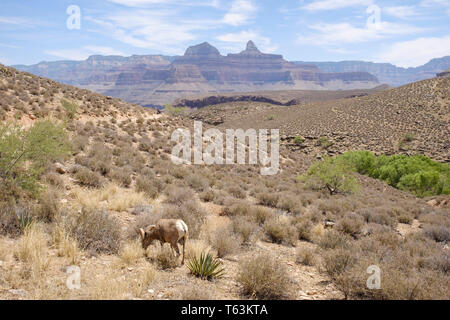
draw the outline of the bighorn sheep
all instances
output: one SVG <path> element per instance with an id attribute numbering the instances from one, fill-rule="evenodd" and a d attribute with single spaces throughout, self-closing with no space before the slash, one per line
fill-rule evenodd
<path id="1" fill-rule="evenodd" d="M 145 230 L 141 228 L 138 231 L 141 237 L 143 249 L 147 249 L 150 244 L 155 240 L 159 240 L 162 246 L 165 242 L 169 243 L 176 253 L 179 258 L 180 254 L 178 246 L 178 242 L 183 245 L 183 251 L 182 264 L 184 264 L 185 251 L 185 247 L 188 236 L 188 228 L 186 224 L 183 220 L 175 219 L 161 219 L 155 225 L 151 225 L 145 228 Z"/>

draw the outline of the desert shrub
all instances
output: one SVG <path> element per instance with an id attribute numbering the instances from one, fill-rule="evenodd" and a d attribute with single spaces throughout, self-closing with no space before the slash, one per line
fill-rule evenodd
<path id="1" fill-rule="evenodd" d="M 236 279 L 241 285 L 243 290 L 243 294 L 253 298 L 264 299 L 278 299 L 283 298 L 289 295 L 290 283 L 289 273 L 284 264 L 280 263 L 279 259 L 267 254 L 263 254 L 242 259 L 244 260 L 240 262 L 238 274 Z"/>
<path id="2" fill-rule="evenodd" d="M 353 237 L 353 238 L 357 238 L 360 234 L 362 230 L 364 224 L 363 220 L 359 215 L 353 214 L 348 214 L 343 218 L 338 221 L 336 225 L 336 230 L 349 235 Z"/>
<path id="3" fill-rule="evenodd" d="M 232 201 L 231 204 L 226 206 L 223 211 L 223 214 L 231 217 L 238 216 L 249 216 L 251 212 L 252 209 L 251 204 L 245 201 Z"/>
<path id="4" fill-rule="evenodd" d="M 276 207 L 279 200 L 279 194 L 266 192 L 257 195 L 258 203 L 265 206 L 274 208 Z"/>
<path id="5" fill-rule="evenodd" d="M 277 208 L 284 210 L 290 213 L 296 214 L 300 214 L 302 211 L 302 206 L 299 198 L 293 195 L 285 194 L 287 195 L 281 195 L 279 199 L 277 204 Z"/>
<path id="6" fill-rule="evenodd" d="M 302 136 L 298 135 L 300 136 L 296 136 L 294 139 L 294 143 L 297 145 L 301 145 L 304 143 L 305 139 Z"/>
<path id="7" fill-rule="evenodd" d="M 247 196 L 245 191 L 239 186 L 229 186 L 231 187 L 227 188 L 227 192 L 230 194 L 234 197 L 240 199 L 245 199 L 246 197 Z"/>
<path id="8" fill-rule="evenodd" d="M 308 266 L 312 266 L 315 265 L 316 261 L 316 257 L 313 249 L 304 247 L 300 248 L 298 248 L 296 254 L 296 262 L 300 264 Z"/>
<path id="9" fill-rule="evenodd" d="M 4 123 L 0 124 L 0 177 L 5 180 L 9 180 L 23 189 L 31 192 L 37 194 L 41 188 L 38 179 L 45 169 L 49 162 L 67 154 L 70 149 L 64 126 L 55 124 L 49 120 L 37 121 L 33 126 L 28 129 L 22 129 L 19 125 L 8 123 Z"/>
<path id="10" fill-rule="evenodd" d="M 213 257 L 211 253 L 207 252 L 208 253 L 201 253 L 199 257 L 195 257 L 188 259 L 187 266 L 191 274 L 195 276 L 203 279 L 210 280 L 216 278 L 221 278 L 225 271 L 222 267 L 222 263 L 218 258 Z"/>
<path id="11" fill-rule="evenodd" d="M 136 179 L 135 188 L 137 192 L 142 192 L 146 194 L 149 198 L 155 199 L 158 195 L 158 191 L 156 187 L 155 187 L 150 179 L 145 177 L 137 177 Z"/>
<path id="12" fill-rule="evenodd" d="M 212 189 L 208 189 L 208 190 L 203 191 L 199 196 L 200 199 L 205 202 L 212 202 L 214 200 L 215 196 L 215 194 L 213 190 Z"/>
<path id="13" fill-rule="evenodd" d="M 313 224 L 310 220 L 306 219 L 302 219 L 302 220 L 298 222 L 295 226 L 297 230 L 299 240 L 311 241 L 312 239 L 312 232 Z"/>
<path id="14" fill-rule="evenodd" d="M 49 172 L 43 176 L 43 181 L 52 186 L 60 189 L 64 188 L 64 181 L 62 177 L 58 173 L 54 172 Z"/>
<path id="15" fill-rule="evenodd" d="M 353 193 L 357 191 L 359 187 L 356 179 L 352 173 L 352 168 L 339 157 L 335 158 L 328 157 L 323 160 L 315 163 L 308 169 L 307 173 L 300 177 L 300 180 L 306 182 L 309 187 L 313 189 L 327 189 L 331 196 L 337 193 Z"/>
<path id="16" fill-rule="evenodd" d="M 395 219 L 388 214 L 387 211 L 381 208 L 365 208 L 367 209 L 362 209 L 356 212 L 364 218 L 365 222 L 370 223 L 375 223 L 388 226 L 393 227 L 397 224 L 396 223 Z"/>
<path id="17" fill-rule="evenodd" d="M 231 228 L 227 227 L 223 227 L 214 231 L 208 235 L 208 240 L 212 247 L 217 251 L 217 255 L 219 258 L 224 257 L 228 255 L 235 254 L 239 250 L 240 244 L 239 240 L 236 237 Z"/>
<path id="18" fill-rule="evenodd" d="M 127 188 L 131 185 L 132 181 L 132 172 L 128 170 L 124 169 L 112 168 L 109 172 L 107 176 L 112 180 L 116 182 L 119 186 Z M 137 192 L 142 192 L 138 190 L 137 190 Z"/>
<path id="19" fill-rule="evenodd" d="M 340 275 L 346 271 L 347 269 L 352 267 L 356 262 L 356 258 L 349 250 L 342 248 L 337 248 L 326 251 L 322 255 L 323 263 L 323 267 L 327 274 L 333 277 Z"/>
<path id="20" fill-rule="evenodd" d="M 327 137 L 323 136 L 318 139 L 318 145 L 325 149 L 326 149 L 332 146 L 333 144 L 334 143 L 330 141 Z"/>
<path id="21" fill-rule="evenodd" d="M 450 270 L 450 254 L 447 250 L 447 252 L 440 252 L 439 254 L 429 257 L 426 261 L 427 266 L 432 269 L 441 271 L 442 272 L 446 274 L 449 274 Z"/>
<path id="22" fill-rule="evenodd" d="M 450 228 L 445 226 L 439 225 L 426 225 L 423 231 L 426 236 L 431 239 L 437 242 L 445 242 L 450 241 Z"/>
<path id="23" fill-rule="evenodd" d="M 109 216 L 106 212 L 88 208 L 82 208 L 81 213 L 71 215 L 68 219 L 68 229 L 72 235 L 78 242 L 81 248 L 96 253 L 103 253 L 114 254 L 118 252 L 120 247 L 121 233 L 121 229 L 120 225 L 113 217 Z"/>
<path id="24" fill-rule="evenodd" d="M 140 151 L 149 152 L 152 150 L 152 146 L 151 141 L 147 138 L 143 139 L 141 139 L 140 144 L 139 142 L 138 148 Z"/>
<path id="25" fill-rule="evenodd" d="M 166 189 L 165 193 L 167 197 L 165 201 L 167 203 L 175 205 L 181 205 L 189 200 L 195 199 L 194 198 L 194 194 L 192 190 L 188 188 L 184 188 L 175 186 L 171 186 Z"/>
<path id="26" fill-rule="evenodd" d="M 81 185 L 94 188 L 101 188 L 104 184 L 104 183 L 103 179 L 99 173 L 95 172 L 83 167 L 79 171 L 75 173 L 75 178 Z"/>
<path id="27" fill-rule="evenodd" d="M 404 224 L 411 224 L 413 221 L 413 217 L 409 215 L 405 214 L 403 214 L 398 217 L 398 222 Z"/>
<path id="28" fill-rule="evenodd" d="M 288 244 L 294 246 L 298 238 L 297 228 L 291 223 L 291 219 L 285 216 L 278 216 L 280 217 L 275 217 L 265 221 L 263 226 L 263 230 L 271 242 L 276 243 L 283 243 Z"/>
<path id="29" fill-rule="evenodd" d="M 187 184 L 196 191 L 201 192 L 208 188 L 209 187 L 209 183 L 207 179 L 198 174 L 190 174 L 186 179 Z"/>
<path id="30" fill-rule="evenodd" d="M 68 118 L 71 119 L 75 119 L 77 114 L 78 106 L 76 103 L 72 102 L 69 101 L 65 99 L 61 99 L 61 104 L 62 106 L 65 110 Z"/>
<path id="31" fill-rule="evenodd" d="M 31 224 L 32 220 L 32 212 L 30 208 L 22 204 L 17 205 L 8 203 L 0 203 L 0 235 L 8 236 L 14 238 L 22 234 L 24 229 Z"/>
<path id="32" fill-rule="evenodd" d="M 252 208 L 251 212 L 251 216 L 255 218 L 254 219 L 259 225 L 263 225 L 265 222 L 267 220 L 275 216 L 274 212 L 271 209 L 263 207 L 257 206 L 256 206 Z"/>
<path id="33" fill-rule="evenodd" d="M 238 216 L 233 219 L 233 220 L 232 224 L 234 233 L 239 236 L 240 236 L 243 243 L 250 243 L 252 240 L 254 235 L 257 233 L 258 229 L 258 225 L 249 217 Z"/>
<path id="34" fill-rule="evenodd" d="M 60 213 L 60 201 L 59 192 L 55 190 L 50 188 L 45 191 L 40 197 L 39 202 L 39 206 L 37 207 L 36 214 L 37 218 L 46 222 L 50 222 L 54 221 L 54 219 L 58 217 Z"/>
<path id="35" fill-rule="evenodd" d="M 348 246 L 351 239 L 349 236 L 335 230 L 330 230 L 332 231 L 327 231 L 320 239 L 318 245 L 323 249 L 329 249 L 344 248 Z"/>

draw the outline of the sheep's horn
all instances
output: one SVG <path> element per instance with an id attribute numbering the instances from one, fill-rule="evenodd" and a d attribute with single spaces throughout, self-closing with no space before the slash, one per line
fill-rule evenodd
<path id="1" fill-rule="evenodd" d="M 143 229 L 141 227 L 140 229 L 139 227 L 138 232 L 140 235 L 142 239 L 143 241 L 145 237 L 145 233 Z"/>

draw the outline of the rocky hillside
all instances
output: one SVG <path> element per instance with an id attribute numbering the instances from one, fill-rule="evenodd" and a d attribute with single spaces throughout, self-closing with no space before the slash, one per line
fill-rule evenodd
<path id="1" fill-rule="evenodd" d="M 192 113 L 190 117 L 210 123 L 215 123 L 224 128 L 279 128 L 287 144 L 292 144 L 294 137 L 299 135 L 306 138 L 306 144 L 292 147 L 302 151 L 306 155 L 316 154 L 319 149 L 315 148 L 320 137 L 326 137 L 334 144 L 326 150 L 328 154 L 333 155 L 352 149 L 365 149 L 388 154 L 400 153 L 413 154 L 424 154 L 442 162 L 450 162 L 450 146 L 448 137 L 450 136 L 450 116 L 449 112 L 450 100 L 450 79 L 446 77 L 421 81 L 398 88 L 383 91 L 366 96 L 343 99 L 330 97 L 324 101 L 305 101 L 296 106 L 280 107 L 267 103 L 250 102 L 244 103 L 232 102 L 205 108 Z"/>
<path id="2" fill-rule="evenodd" d="M 359 187 L 357 192 L 331 195 L 299 179 L 318 154 L 326 155 L 332 146 L 312 143 L 313 135 L 326 135 L 339 146 L 338 139 L 330 134 L 332 128 L 338 128 L 334 117 L 339 117 L 351 138 L 367 129 L 378 138 L 372 128 L 395 132 L 394 121 L 400 130 L 411 123 L 406 119 L 423 110 L 416 127 L 428 134 L 430 148 L 437 148 L 436 139 L 448 114 L 448 77 L 363 97 L 285 107 L 256 102 L 239 102 L 202 109 L 198 112 L 225 112 L 226 125 L 249 125 L 267 128 L 279 121 L 285 133 L 280 151 L 280 172 L 273 176 L 261 176 L 258 165 L 176 165 L 170 161 L 172 132 L 178 128 L 192 128 L 192 118 L 162 114 L 115 99 L 0 66 L 1 136 L 0 152 L 0 299 L 127 299 L 131 300 L 202 299 L 282 299 L 309 300 L 338 299 L 449 299 L 450 278 L 448 272 L 450 229 L 448 196 L 421 199 L 376 180 L 355 174 L 354 178 Z M 161 218 L 182 218 L 190 228 L 185 258 L 198 260 L 201 253 L 209 252 L 224 270 L 223 277 L 208 280 L 197 276 L 174 255 L 168 244 L 155 243 L 144 251 L 135 230 L 153 224 Z M 69 137 L 70 150 L 55 159 L 35 158 L 30 153 L 21 162 L 15 151 L 30 144 L 8 143 L 13 137 L 40 146 L 49 134 L 53 145 L 65 145 L 50 132 L 32 131 L 42 123 L 59 125 Z M 29 185 L 21 180 L 36 164 L 43 169 L 37 177 L 42 191 L 33 195 L 26 192 Z M 372 291 L 367 288 L 367 267 L 374 265 L 382 270 L 381 289 Z M 311 133 L 306 138 L 306 148 L 313 148 L 314 152 L 304 154 L 302 144 L 293 143 L 287 133 L 298 131 Z M 13 174 L 4 174 L 6 154 L 17 160 Z M 76 269 L 82 273 L 80 287 L 67 285 L 69 277 Z M 435 131 L 429 131 L 431 113 L 436 115 Z M 447 109 L 439 116 L 440 106 Z"/>
<path id="3" fill-rule="evenodd" d="M 329 73 L 321 71 L 315 66 L 294 64 L 287 61 L 280 55 L 261 53 L 251 40 L 241 53 L 222 56 L 219 51 L 208 43 L 204 43 L 188 48 L 182 57 L 149 56 L 115 57 L 94 56 L 83 62 L 44 62 L 34 66 L 17 66 L 18 69 L 54 79 L 66 83 L 78 86 L 111 96 L 118 97 L 130 102 L 142 105 L 162 105 L 173 102 L 177 98 L 189 95 L 223 92 L 243 92 L 267 90 L 332 90 L 366 88 L 371 88 L 378 85 L 376 77 L 364 72 L 351 72 Z"/>
<path id="4" fill-rule="evenodd" d="M 381 83 L 393 86 L 399 86 L 418 81 L 428 79 L 435 77 L 436 73 L 442 72 L 450 67 L 450 56 L 433 59 L 427 63 L 425 65 L 413 68 L 403 68 L 387 63 L 377 63 L 361 61 L 322 62 L 297 62 L 300 64 L 307 64 L 316 66 L 321 70 L 325 72 L 368 72 L 376 76 Z"/>

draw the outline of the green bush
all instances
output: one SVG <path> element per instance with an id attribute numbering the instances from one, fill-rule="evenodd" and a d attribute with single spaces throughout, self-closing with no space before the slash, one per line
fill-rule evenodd
<path id="1" fill-rule="evenodd" d="M 70 120 L 75 119 L 77 113 L 78 105 L 65 99 L 61 99 L 61 103 L 62 107 L 66 110 L 67 116 Z"/>
<path id="2" fill-rule="evenodd" d="M 40 191 L 40 186 L 38 182 L 38 178 L 44 171 L 49 162 L 67 154 L 70 150 L 68 139 L 63 125 L 56 124 L 49 120 L 44 120 L 35 123 L 31 128 L 24 129 L 17 124 L 9 123 L 4 123 L 0 124 L 0 176 L 3 180 L 7 180 L 23 189 L 35 194 Z"/>
<path id="3" fill-rule="evenodd" d="M 332 146 L 333 145 L 333 141 L 332 143 L 328 138 L 323 136 L 318 139 L 318 143 L 322 148 L 326 149 Z"/>
<path id="4" fill-rule="evenodd" d="M 387 156 L 383 155 L 378 157 L 367 151 L 357 151 L 353 152 L 348 152 L 340 156 L 347 165 L 352 167 L 355 171 L 383 181 L 396 188 L 412 193 L 417 196 L 422 197 L 444 194 L 450 194 L 450 166 L 447 164 L 436 162 L 422 155 L 409 156 L 403 155 L 399 155 Z"/>
<path id="5" fill-rule="evenodd" d="M 302 143 L 306 140 L 301 136 L 296 136 L 294 139 L 294 143 L 298 145 L 304 144 Z"/>
<path id="6" fill-rule="evenodd" d="M 321 161 L 314 163 L 309 169 L 306 174 L 300 177 L 300 179 L 306 182 L 312 189 L 327 189 L 331 195 L 339 193 L 353 193 L 357 191 L 359 187 L 355 177 L 352 174 L 352 168 L 343 158 L 339 157 L 333 158 L 328 157 Z"/>

